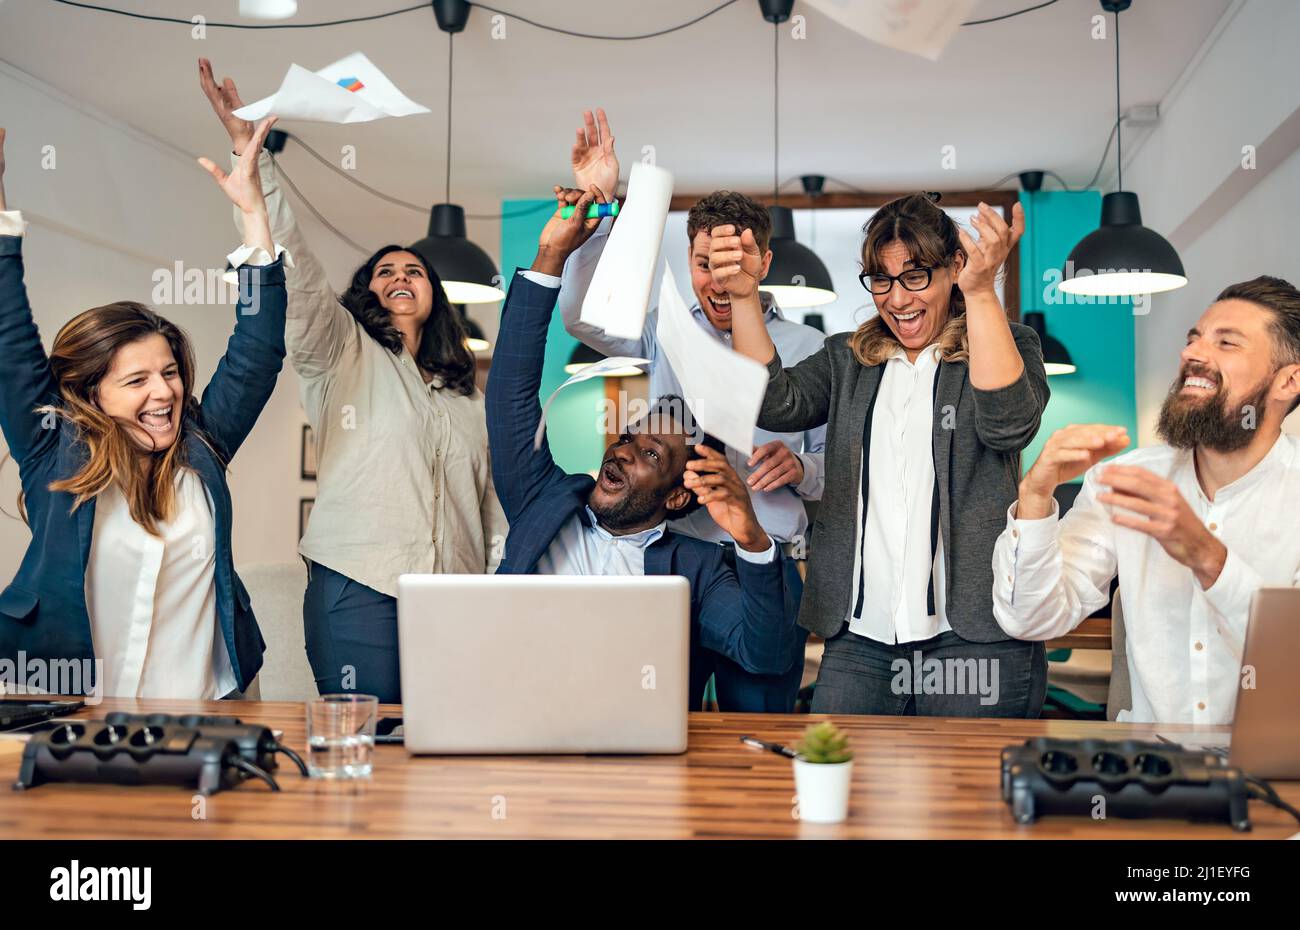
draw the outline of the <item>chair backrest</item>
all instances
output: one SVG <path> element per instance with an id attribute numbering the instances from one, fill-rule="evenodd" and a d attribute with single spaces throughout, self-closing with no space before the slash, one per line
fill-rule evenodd
<path id="1" fill-rule="evenodd" d="M 317 695 L 315 679 L 306 655 L 303 619 L 303 599 L 307 582 L 306 569 L 302 560 L 289 563 L 266 563 L 243 566 L 237 569 L 249 592 L 253 609 L 266 644 L 263 666 L 257 678 L 260 688 L 260 699 L 270 701 L 305 701 Z"/>
<path id="2" fill-rule="evenodd" d="M 1131 708 L 1131 685 L 1126 654 L 1126 640 L 1124 627 L 1122 603 L 1119 589 L 1117 587 L 1112 600 L 1111 619 L 1111 672 L 1106 705 L 1107 720 L 1115 721 L 1120 710 Z"/>

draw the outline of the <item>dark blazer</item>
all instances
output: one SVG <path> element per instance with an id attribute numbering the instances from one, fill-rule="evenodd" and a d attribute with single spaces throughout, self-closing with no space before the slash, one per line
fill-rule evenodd
<path id="1" fill-rule="evenodd" d="M 1019 454 L 1035 437 L 1049 394 L 1039 338 L 1030 327 L 1012 322 L 1011 329 L 1025 366 L 1020 379 L 1003 388 L 987 392 L 971 386 L 966 363 L 941 363 L 936 379 L 932 442 L 946 574 L 946 613 L 951 628 L 969 642 L 995 642 L 1010 639 L 995 622 L 992 610 L 993 548 L 1005 525 L 1007 507 L 1018 497 Z M 803 430 L 827 422 L 826 486 L 813 530 L 807 580 L 799 617 L 800 626 L 828 638 L 839 632 L 849 613 L 858 530 L 857 511 L 864 426 L 885 366 L 863 366 L 850 349 L 850 333 L 828 337 L 822 350 L 792 368 L 783 368 L 778 354 L 769 363 L 769 382 L 758 420 L 760 428 L 779 431 Z"/>
<path id="2" fill-rule="evenodd" d="M 510 526 L 498 574 L 531 574 L 563 525 L 576 514 L 582 514 L 595 481 L 585 474 L 566 474 L 554 461 L 546 439 L 534 450 L 534 438 L 541 414 L 539 396 L 547 333 L 559 289 L 537 284 L 516 273 L 505 302 L 486 395 L 486 411 L 494 484 Z M 668 531 L 645 551 L 646 575 L 680 575 L 689 579 L 691 591 L 691 641 L 690 706 L 697 709 L 712 665 L 701 649 L 728 657 L 750 674 L 780 674 L 790 669 L 801 653 L 793 619 L 784 609 L 784 577 L 780 548 L 772 564 L 757 565 L 738 558 L 735 572 L 725 564 L 720 546 Z"/>
<path id="3" fill-rule="evenodd" d="M 72 512 L 73 495 L 48 490 L 51 483 L 75 475 L 87 460 L 87 448 L 65 421 L 54 418 L 54 428 L 44 428 L 37 406 L 63 405 L 31 312 L 23 280 L 21 237 L 0 236 L 0 427 L 19 471 L 32 537 L 17 574 L 0 595 L 0 657 L 14 657 L 20 650 L 30 659 L 92 659 L 94 654 L 84 586 L 95 515 L 94 498 Z M 231 553 L 231 499 L 224 472 L 272 393 L 284 356 L 285 297 L 283 265 L 278 261 L 270 266 L 240 268 L 241 284 L 234 333 L 200 401 L 183 419 L 180 437 L 188 463 L 205 485 L 214 506 L 216 613 L 240 690 L 247 688 L 261 666 L 265 645 L 252 612 L 248 592 L 234 571 Z M 246 296 L 257 295 L 255 306 Z"/>

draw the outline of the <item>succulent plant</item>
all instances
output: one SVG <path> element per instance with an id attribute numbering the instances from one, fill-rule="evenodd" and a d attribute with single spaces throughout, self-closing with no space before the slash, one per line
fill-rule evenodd
<path id="1" fill-rule="evenodd" d="M 831 721 L 827 720 L 807 728 L 800 742 L 795 748 L 800 758 L 806 762 L 820 764 L 834 764 L 846 762 L 853 758 L 853 751 L 849 748 L 847 735 L 834 725 Z"/>

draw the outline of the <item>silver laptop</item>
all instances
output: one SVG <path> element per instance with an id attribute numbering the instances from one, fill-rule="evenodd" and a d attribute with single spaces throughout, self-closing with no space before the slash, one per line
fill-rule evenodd
<path id="1" fill-rule="evenodd" d="M 1254 776 L 1267 779 L 1300 780 L 1300 667 L 1300 588 L 1262 588 L 1252 598 L 1243 658 L 1243 672 L 1253 668 L 1254 688 L 1242 688 L 1238 695 L 1229 750 L 1229 763 Z"/>
<path id="2" fill-rule="evenodd" d="M 398 581 L 398 611 L 404 742 L 409 752 L 439 754 L 542 753 L 681 753 L 687 749 L 690 626 L 689 582 L 683 577 L 500 576 L 483 575 L 402 575 Z"/>

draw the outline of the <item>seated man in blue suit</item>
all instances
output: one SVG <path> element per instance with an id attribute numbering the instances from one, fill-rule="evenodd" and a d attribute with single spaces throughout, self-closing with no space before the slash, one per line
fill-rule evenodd
<path id="1" fill-rule="evenodd" d="M 539 398 L 546 339 L 566 257 L 592 234 L 599 222 L 585 215 L 598 193 L 566 191 L 557 194 L 558 203 L 577 205 L 570 220 L 562 219 L 558 208 L 539 237 L 539 250 L 530 270 L 516 272 L 505 303 L 487 391 L 487 419 L 494 483 L 511 527 L 498 573 L 530 574 L 681 575 L 691 584 L 691 632 L 690 707 L 698 710 L 706 682 L 722 656 L 756 679 L 756 690 L 732 689 L 732 710 L 765 710 L 760 677 L 786 673 L 802 656 L 792 616 L 787 613 L 781 551 L 759 525 L 744 484 L 719 451 L 689 441 L 692 430 L 680 399 L 668 399 L 627 429 L 605 452 L 598 478 L 564 472 L 555 464 L 546 441 L 534 449 L 534 437 L 541 416 Z M 719 546 L 668 531 L 665 523 L 702 505 L 735 542 L 734 569 Z"/>

